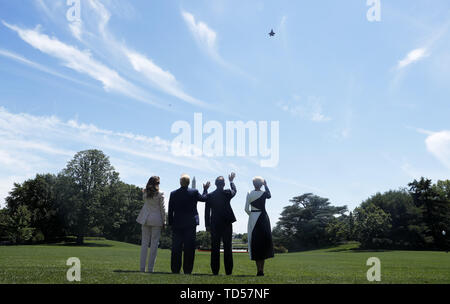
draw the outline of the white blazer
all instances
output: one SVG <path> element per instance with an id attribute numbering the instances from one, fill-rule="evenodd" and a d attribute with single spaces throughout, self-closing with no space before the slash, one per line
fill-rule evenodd
<path id="1" fill-rule="evenodd" d="M 165 218 L 164 194 L 160 192 L 151 198 L 147 198 L 145 191 L 143 195 L 144 204 L 136 220 L 140 225 L 156 226 L 161 227 L 165 223 Z"/>

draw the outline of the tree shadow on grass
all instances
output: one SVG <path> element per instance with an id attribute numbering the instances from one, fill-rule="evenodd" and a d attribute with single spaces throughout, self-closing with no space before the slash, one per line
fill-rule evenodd
<path id="1" fill-rule="evenodd" d="M 334 249 L 326 250 L 326 252 L 338 252 L 351 251 L 351 249 L 343 248 L 339 249 Z"/>
<path id="2" fill-rule="evenodd" d="M 358 253 L 377 252 L 389 252 L 394 250 L 382 249 L 367 249 L 349 248 L 343 248 L 339 249 L 340 248 L 336 249 L 326 250 L 326 252 L 347 252 Z"/>
<path id="3" fill-rule="evenodd" d="M 60 246 L 77 247 L 113 247 L 113 245 L 108 244 L 90 243 L 76 244 L 78 243 L 67 242 L 69 243 L 63 243 L 51 244 L 51 246 Z"/>
<path id="4" fill-rule="evenodd" d="M 145 272 L 145 274 L 155 274 L 174 275 L 184 275 L 182 272 L 178 273 L 166 272 L 153 272 L 151 273 Z M 142 273 L 138 270 L 113 270 L 113 272 L 118 273 Z M 216 276 L 212 274 L 202 273 L 193 273 L 188 275 L 189 276 L 205 276 L 214 277 Z M 229 277 L 255 277 L 252 275 L 232 275 Z"/>
<path id="5" fill-rule="evenodd" d="M 194 273 L 190 275 L 195 276 L 201 276 L 218 277 L 224 276 L 229 277 L 254 277 L 254 275 L 216 275 L 204 273 Z"/>
<path id="6" fill-rule="evenodd" d="M 142 273 L 140 272 L 142 271 L 136 270 L 123 270 L 117 269 L 119 270 L 113 270 L 113 272 L 118 273 Z M 164 275 L 170 274 L 174 274 L 171 272 L 151 272 L 153 273 L 147 272 L 142 272 L 143 274 L 166 274 Z"/>
<path id="7" fill-rule="evenodd" d="M 138 270 L 113 270 L 113 272 L 118 273 L 140 273 L 140 271 Z"/>
<path id="8" fill-rule="evenodd" d="M 355 253 L 359 252 L 361 253 L 374 252 L 391 252 L 395 250 L 387 249 L 364 249 L 354 248 L 356 249 L 351 249 L 352 252 L 357 252 Z"/>

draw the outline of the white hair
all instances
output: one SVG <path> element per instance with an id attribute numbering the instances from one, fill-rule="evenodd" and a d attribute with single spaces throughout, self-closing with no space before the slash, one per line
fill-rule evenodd
<path id="1" fill-rule="evenodd" d="M 255 188 L 261 188 L 264 183 L 264 179 L 262 177 L 258 176 L 253 178 L 253 184 Z"/>

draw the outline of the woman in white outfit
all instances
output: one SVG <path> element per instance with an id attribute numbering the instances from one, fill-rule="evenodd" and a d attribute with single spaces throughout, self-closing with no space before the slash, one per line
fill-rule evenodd
<path id="1" fill-rule="evenodd" d="M 137 219 L 137 222 L 142 225 L 142 235 L 140 259 L 140 271 L 145 272 L 146 261 L 149 244 L 150 242 L 150 256 L 148 262 L 148 272 L 153 272 L 156 259 L 158 245 L 161 234 L 161 230 L 165 227 L 165 210 L 163 193 L 159 191 L 160 177 L 154 176 L 149 179 L 146 187 L 143 192 L 143 197 L 144 205 L 141 210 Z"/>
<path id="2" fill-rule="evenodd" d="M 248 229 L 248 247 L 251 260 L 256 261 L 257 271 L 257 276 L 264 276 L 264 264 L 266 259 L 274 257 L 274 252 L 271 231 L 270 221 L 265 207 L 266 199 L 270 199 L 271 195 L 266 182 L 262 177 L 254 177 L 253 183 L 255 190 L 249 192 L 247 196 L 245 210 L 249 216 Z M 264 184 L 264 191 L 260 190 Z"/>

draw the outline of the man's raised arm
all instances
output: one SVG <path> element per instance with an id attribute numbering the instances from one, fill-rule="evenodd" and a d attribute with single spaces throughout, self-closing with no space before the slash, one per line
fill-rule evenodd
<path id="1" fill-rule="evenodd" d="M 234 181 L 234 179 L 236 175 L 233 171 L 229 176 L 230 185 L 231 189 L 230 191 L 231 195 L 231 199 L 232 198 L 236 195 L 237 191 L 236 187 L 233 181 Z"/>

